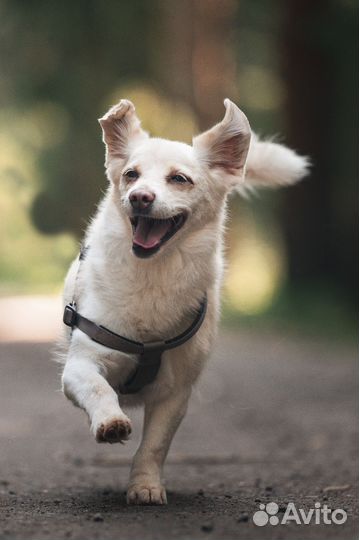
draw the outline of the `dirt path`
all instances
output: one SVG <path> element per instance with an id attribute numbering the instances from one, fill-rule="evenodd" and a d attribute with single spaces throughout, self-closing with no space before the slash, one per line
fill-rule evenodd
<path id="1" fill-rule="evenodd" d="M 205 538 L 228 539 L 259 539 L 354 538 L 357 531 L 356 462 L 357 449 L 355 408 L 356 374 L 353 350 L 326 344 L 315 344 L 268 335 L 238 335 L 223 333 L 209 368 L 194 397 L 187 417 L 175 438 L 166 469 L 169 503 L 167 507 L 126 507 L 124 495 L 130 460 L 138 442 L 141 420 L 141 412 L 129 413 L 134 420 L 134 438 L 125 447 L 97 445 L 91 438 L 83 413 L 70 405 L 59 392 L 59 367 L 49 361 L 49 344 L 1 344 L 0 352 L 0 539 L 94 539 L 190 539 Z M 260 503 L 278 502 L 280 520 L 289 502 L 294 502 L 297 508 L 308 510 L 317 502 L 347 511 L 348 519 L 344 525 L 286 524 L 256 526 L 251 519 Z"/>

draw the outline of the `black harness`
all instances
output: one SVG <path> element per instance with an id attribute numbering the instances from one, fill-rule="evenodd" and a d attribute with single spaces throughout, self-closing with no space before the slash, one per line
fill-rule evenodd
<path id="1" fill-rule="evenodd" d="M 183 344 L 193 337 L 202 325 L 206 314 L 207 304 L 207 295 L 205 294 L 194 320 L 186 330 L 176 337 L 166 340 L 161 340 L 143 343 L 132 340 L 115 333 L 101 325 L 97 324 L 78 313 L 76 309 L 76 304 L 74 301 L 66 305 L 64 310 L 63 319 L 64 324 L 72 328 L 77 328 L 83 332 L 94 341 L 108 348 L 129 354 L 134 354 L 138 355 L 138 362 L 133 373 L 131 373 L 128 379 L 118 390 L 123 394 L 130 394 L 138 392 L 145 386 L 153 382 L 156 377 L 161 365 L 162 352 L 178 347 Z M 81 251 L 79 259 L 83 260 L 88 247 Z"/>

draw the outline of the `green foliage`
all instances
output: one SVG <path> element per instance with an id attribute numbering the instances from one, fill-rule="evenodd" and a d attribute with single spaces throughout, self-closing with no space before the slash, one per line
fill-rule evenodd
<path id="1" fill-rule="evenodd" d="M 329 339 L 335 342 L 357 342 L 357 327 L 358 319 L 357 314 L 350 300 L 343 297 L 341 290 L 334 290 L 330 284 L 322 282 L 318 283 L 314 282 L 309 286 L 293 289 L 286 287 L 281 290 L 267 309 L 252 316 L 234 310 L 226 297 L 223 306 L 222 323 L 226 326 L 232 328 L 249 328 L 256 332 L 267 330 L 277 332 L 281 335 L 290 333 L 302 335 L 315 341 L 322 338 Z"/>
<path id="2" fill-rule="evenodd" d="M 213 47 L 211 29 L 206 27 L 210 2 L 163 0 L 79 0 L 75 2 L 48 0 L 0 0 L 0 60 L 2 68 L 0 80 L 0 208 L 2 216 L 0 263 L 1 292 L 49 290 L 59 287 L 67 265 L 77 250 L 77 243 L 106 185 L 103 163 L 104 151 L 98 119 L 118 98 L 129 97 L 135 101 L 146 128 L 157 135 L 189 141 L 197 126 L 205 123 L 195 99 L 197 77 L 206 80 L 206 70 L 198 57 L 203 47 Z M 312 177 L 288 194 L 265 195 L 251 206 L 244 203 L 233 204 L 234 226 L 229 238 L 231 267 L 229 272 L 232 291 L 250 274 L 253 294 L 246 308 L 253 310 L 265 305 L 264 320 L 290 320 L 295 317 L 309 327 L 328 326 L 341 318 L 351 328 L 353 297 L 349 298 L 356 269 L 352 244 L 356 227 L 357 198 L 353 195 L 357 169 L 356 130 L 353 106 L 359 96 L 352 66 L 357 62 L 357 6 L 355 0 L 332 0 L 324 2 L 241 0 L 233 17 L 218 20 L 228 28 L 228 54 L 236 66 L 228 83 L 228 95 L 235 95 L 248 115 L 255 130 L 264 135 L 275 133 L 286 135 L 280 138 L 304 153 L 309 153 L 314 164 Z M 225 310 L 227 320 L 253 321 L 231 306 Z M 297 55 L 294 64 L 283 37 L 288 34 Z M 210 71 L 208 95 L 212 95 L 216 74 Z M 288 288 L 281 292 L 279 284 L 287 282 Z M 243 306 L 243 298 L 237 297 L 237 306 Z M 290 236 L 291 219 L 295 235 Z M 311 81 L 319 82 L 321 92 Z M 317 284 L 327 283 L 321 290 Z"/>
<path id="3" fill-rule="evenodd" d="M 15 0 L 1 3 L 2 30 L 0 43 L 2 70 L 2 106 L 28 107 L 45 102 L 55 104 L 66 118 L 66 126 L 61 138 L 52 148 L 45 147 L 38 152 L 39 189 L 34 201 L 32 212 L 33 219 L 40 231 L 47 233 L 67 231 L 80 235 L 105 183 L 103 167 L 103 147 L 101 141 L 100 129 L 96 120 L 109 106 L 107 99 L 112 90 L 120 82 L 140 75 L 144 78 L 149 77 L 147 64 L 150 28 L 149 21 L 154 9 L 151 3 L 139 0 L 128 2 L 89 0 L 80 0 L 76 2 L 34 1 L 24 2 Z M 47 126 L 51 135 L 58 129 L 55 121 Z"/>

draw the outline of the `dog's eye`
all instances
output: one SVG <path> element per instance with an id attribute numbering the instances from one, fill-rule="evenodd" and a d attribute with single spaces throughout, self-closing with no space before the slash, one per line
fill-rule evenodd
<path id="1" fill-rule="evenodd" d="M 177 175 L 172 175 L 170 178 L 172 182 L 182 184 L 189 183 L 193 183 L 191 179 L 182 174 L 175 174 Z"/>
<path id="2" fill-rule="evenodd" d="M 135 180 L 139 178 L 139 173 L 134 169 L 129 169 L 124 173 L 124 177 L 125 177 L 130 180 Z"/>

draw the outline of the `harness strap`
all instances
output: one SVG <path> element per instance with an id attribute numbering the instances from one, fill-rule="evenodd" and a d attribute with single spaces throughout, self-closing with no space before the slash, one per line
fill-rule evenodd
<path id="1" fill-rule="evenodd" d="M 136 393 L 142 389 L 145 386 L 153 382 L 157 375 L 160 368 L 163 350 L 154 348 L 151 351 L 150 347 L 146 352 L 140 355 L 138 359 L 138 363 L 133 372 L 128 378 L 124 384 L 119 387 L 119 392 L 123 394 L 131 394 Z"/>
<path id="2" fill-rule="evenodd" d="M 162 353 L 167 350 L 180 346 L 190 339 L 200 328 L 205 318 L 207 307 L 207 295 L 205 295 L 201 303 L 200 307 L 194 320 L 186 330 L 177 336 L 168 340 L 148 342 L 143 343 L 132 340 L 113 332 L 105 327 L 97 324 L 78 313 L 74 303 L 67 304 L 64 311 L 63 320 L 64 324 L 72 328 L 76 327 L 87 335 L 94 341 L 108 348 L 122 352 L 139 355 L 137 366 L 124 385 L 120 388 L 120 392 L 125 394 L 134 393 L 142 389 L 144 386 L 153 382 L 160 368 Z"/>
<path id="3" fill-rule="evenodd" d="M 76 327 L 79 329 L 94 341 L 108 348 L 127 353 L 139 354 L 143 354 L 143 344 L 135 341 L 129 340 L 123 336 L 119 335 L 104 327 L 97 324 L 78 313 L 76 310 L 75 304 L 71 303 L 65 306 L 63 318 L 64 324 L 72 328 Z"/>

